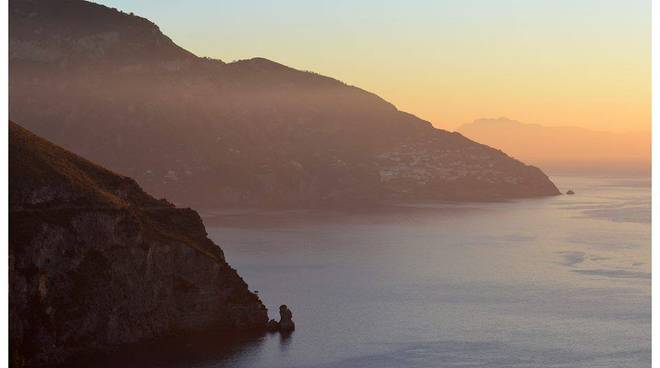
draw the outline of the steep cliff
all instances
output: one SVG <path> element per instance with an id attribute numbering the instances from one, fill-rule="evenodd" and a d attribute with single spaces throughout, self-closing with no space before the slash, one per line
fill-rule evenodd
<path id="1" fill-rule="evenodd" d="M 325 76 L 296 70 L 261 57 L 230 63 L 195 56 L 178 47 L 152 23 L 143 18 L 80 0 L 9 0 L 10 116 L 41 136 L 116 171 L 134 178 L 149 192 L 181 203 L 199 206 L 276 206 L 293 207 L 372 202 L 391 199 L 485 200 L 552 195 L 560 193 L 540 170 L 526 165 L 497 150 L 476 143 L 458 134 L 434 128 L 430 123 L 403 112 L 376 95 Z"/>
<path id="2" fill-rule="evenodd" d="M 163 200 L 157 200 L 145 193 L 132 179 L 115 174 L 52 144 L 9 122 L 10 218 L 9 248 L 10 360 L 13 367 L 52 365 L 76 354 L 99 348 L 200 331 L 264 330 L 267 322 L 266 308 L 235 271 L 226 262 L 222 250 L 208 239 L 199 215 L 194 210 L 177 208 Z"/>

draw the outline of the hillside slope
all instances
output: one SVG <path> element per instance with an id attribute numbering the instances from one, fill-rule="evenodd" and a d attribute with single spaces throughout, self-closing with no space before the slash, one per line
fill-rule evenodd
<path id="1" fill-rule="evenodd" d="M 523 164 L 494 149 L 473 142 L 458 134 L 433 128 L 430 123 L 403 112 L 374 94 L 318 74 L 302 72 L 259 57 L 232 63 L 196 57 L 177 46 L 146 19 L 80 0 L 10 0 L 10 117 L 56 143 L 137 180 L 147 191 L 182 203 L 200 206 L 261 206 L 300 207 L 366 203 L 390 199 L 487 200 L 559 194 L 556 188 L 539 169 Z"/>
<path id="2" fill-rule="evenodd" d="M 12 367 L 51 366 L 82 352 L 168 336 L 203 331 L 265 330 L 267 309 L 225 260 L 222 250 L 208 239 L 199 215 L 192 210 L 177 208 L 163 200 L 157 200 L 147 194 L 131 179 L 117 175 L 54 145 L 9 122 L 10 219 L 9 234 L 9 294 L 10 358 Z"/>

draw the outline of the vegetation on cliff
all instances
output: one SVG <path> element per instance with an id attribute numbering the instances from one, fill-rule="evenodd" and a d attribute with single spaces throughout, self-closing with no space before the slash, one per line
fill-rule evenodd
<path id="1" fill-rule="evenodd" d="M 177 208 L 164 200 L 158 200 L 145 193 L 132 179 L 118 175 L 52 144 L 11 122 L 9 126 L 10 218 L 9 249 L 10 275 L 10 359 L 13 367 L 32 367 L 56 364 L 72 356 L 88 351 L 175 335 L 206 331 L 266 330 L 267 309 L 235 271 L 228 265 L 220 248 L 209 240 L 199 215 L 194 210 Z"/>

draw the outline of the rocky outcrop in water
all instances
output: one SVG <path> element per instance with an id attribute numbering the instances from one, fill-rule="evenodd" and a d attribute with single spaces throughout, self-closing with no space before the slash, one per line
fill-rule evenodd
<path id="1" fill-rule="evenodd" d="M 145 193 L 132 179 L 115 174 L 52 144 L 9 122 L 9 217 L 9 299 L 10 359 L 12 367 L 36 367 L 53 365 L 78 354 L 108 347 L 200 331 L 265 331 L 267 320 L 266 308 L 236 272 L 226 263 L 222 250 L 209 240 L 199 215 L 191 209 L 176 208 L 165 200 L 157 200 Z"/>
<path id="2" fill-rule="evenodd" d="M 279 309 L 280 316 L 279 327 L 280 331 L 285 332 L 290 332 L 295 330 L 295 325 L 292 319 L 292 313 L 290 309 L 285 305 L 281 305 Z"/>
<path id="3" fill-rule="evenodd" d="M 40 135 L 72 151 L 137 180 L 147 191 L 183 204 L 199 206 L 314 207 L 363 204 L 398 199 L 485 200 L 556 195 L 560 193 L 544 173 L 497 150 L 471 141 L 459 134 L 434 128 L 430 123 L 402 111 L 376 95 L 325 76 L 293 69 L 262 57 L 230 63 L 198 57 L 173 44 L 152 22 L 137 16 L 80 0 L 9 0 L 9 69 L 10 117 Z"/>
<path id="4" fill-rule="evenodd" d="M 279 322 L 272 319 L 267 323 L 267 329 L 272 332 L 280 332 L 286 334 L 291 332 L 295 330 L 295 324 L 292 319 L 292 313 L 286 304 L 279 307 L 280 318 Z"/>

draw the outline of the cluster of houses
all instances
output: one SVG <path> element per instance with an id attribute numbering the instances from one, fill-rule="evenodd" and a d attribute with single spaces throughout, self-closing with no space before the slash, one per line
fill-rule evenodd
<path id="1" fill-rule="evenodd" d="M 519 181 L 515 175 L 508 175 L 498 168 L 499 157 L 485 150 L 477 148 L 446 148 L 439 144 L 431 142 L 404 144 L 394 149 L 376 156 L 378 162 L 381 182 L 385 183 L 399 181 L 404 181 L 422 186 L 434 182 L 444 181 L 449 182 L 468 178 L 488 183 L 503 182 L 514 184 Z"/>

